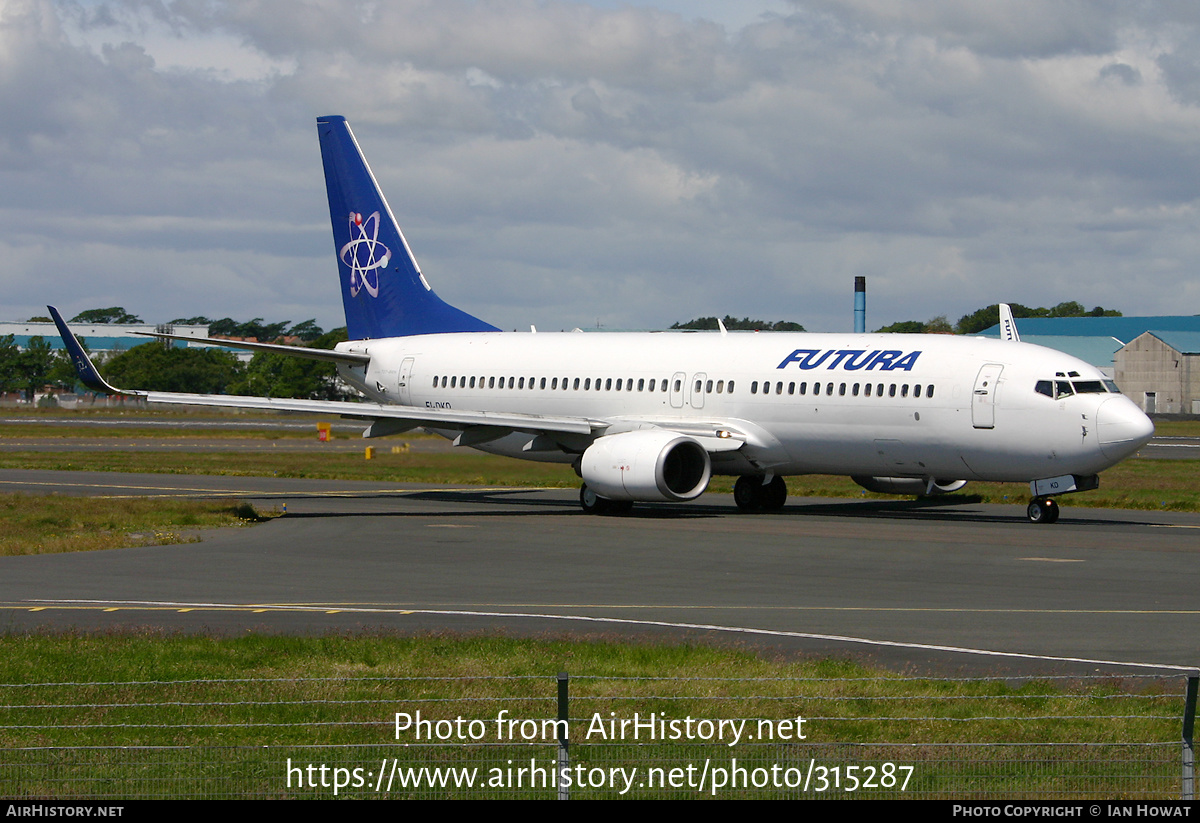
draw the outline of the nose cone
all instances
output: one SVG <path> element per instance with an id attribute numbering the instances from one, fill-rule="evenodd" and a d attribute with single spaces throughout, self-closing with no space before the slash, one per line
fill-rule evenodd
<path id="1" fill-rule="evenodd" d="M 1124 396 L 1117 396 L 1104 401 L 1097 411 L 1097 432 L 1101 450 L 1104 455 L 1115 462 L 1125 458 L 1134 453 L 1150 440 L 1154 432 L 1153 423 L 1134 403 Z"/>

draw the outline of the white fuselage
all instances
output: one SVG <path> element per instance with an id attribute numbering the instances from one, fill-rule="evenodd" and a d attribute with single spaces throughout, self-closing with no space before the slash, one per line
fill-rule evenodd
<path id="1" fill-rule="evenodd" d="M 338 349 L 371 354 L 369 368 L 339 366 L 342 376 L 375 400 L 412 406 L 606 420 L 606 435 L 658 425 L 668 429 L 708 423 L 735 428 L 747 438 L 740 449 L 713 453 L 713 473 L 738 475 L 768 472 L 780 475 L 812 473 L 1006 481 L 1023 481 L 1069 474 L 1093 475 L 1136 451 L 1152 434 L 1151 422 L 1095 368 L 1071 356 L 1039 346 L 981 338 L 934 335 L 661 332 L 657 333 L 473 333 L 428 335 L 344 343 Z M 526 451 L 532 435 L 517 432 L 479 446 L 485 450 L 529 459 L 571 462 L 570 451 Z M 1074 393 L 1044 390 L 1057 382 L 1079 387 Z"/>

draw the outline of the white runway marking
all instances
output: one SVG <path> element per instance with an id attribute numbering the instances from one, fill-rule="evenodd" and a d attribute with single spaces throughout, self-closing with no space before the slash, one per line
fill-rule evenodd
<path id="1" fill-rule="evenodd" d="M 958 653 L 1001 658 L 1138 667 L 1194 673 L 1196 667 L 1085 658 L 1030 654 L 942 645 L 869 639 L 845 636 L 698 623 L 688 623 L 611 617 L 487 611 L 339 607 L 328 605 L 249 604 L 78 600 L 45 600 L 40 603 L 88 605 L 103 607 L 105 611 L 116 610 L 123 606 L 180 609 L 184 608 L 246 610 L 259 609 L 332 613 L 348 613 L 486 617 L 617 624 L 675 629 L 682 629 L 830 641 L 842 643 L 927 651 Z"/>

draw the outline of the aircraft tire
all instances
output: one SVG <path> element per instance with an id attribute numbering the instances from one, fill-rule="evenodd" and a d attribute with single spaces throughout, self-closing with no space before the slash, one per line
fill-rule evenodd
<path id="1" fill-rule="evenodd" d="M 1057 503 L 1053 499 L 1045 498 L 1031 500 L 1027 510 L 1027 516 L 1031 522 L 1036 523 L 1052 524 L 1058 520 L 1060 511 Z"/>
<path id="2" fill-rule="evenodd" d="M 753 511 L 760 510 L 764 503 L 764 496 L 761 476 L 742 476 L 735 482 L 734 491 L 734 500 L 738 509 L 744 511 Z"/>
<path id="3" fill-rule="evenodd" d="M 580 490 L 580 505 L 585 513 L 600 515 L 609 513 L 613 508 L 614 502 L 598 495 L 585 484 L 582 484 Z"/>
<path id="4" fill-rule="evenodd" d="M 762 509 L 768 511 L 777 511 L 782 509 L 786 502 L 788 494 L 786 483 L 783 477 L 775 476 L 770 483 L 762 487 L 760 493 Z"/>

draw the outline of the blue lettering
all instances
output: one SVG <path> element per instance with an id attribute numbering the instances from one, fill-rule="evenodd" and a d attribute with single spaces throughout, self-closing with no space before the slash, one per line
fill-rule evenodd
<path id="1" fill-rule="evenodd" d="M 877 350 L 869 353 L 861 352 L 863 351 L 853 352 L 851 354 L 863 355 L 860 357 L 853 357 L 847 360 L 845 367 L 848 370 L 857 370 L 863 368 L 871 358 L 880 352 Z"/>
<path id="2" fill-rule="evenodd" d="M 872 370 L 877 366 L 882 365 L 885 371 L 890 368 L 890 363 L 904 353 L 900 351 L 889 350 L 879 352 L 869 363 L 866 368 L 868 371 Z"/>
<path id="3" fill-rule="evenodd" d="M 783 359 L 776 368 L 783 369 L 795 363 L 800 370 L 813 370 L 825 364 L 826 370 L 833 370 L 840 367 L 846 370 L 856 371 L 864 369 L 868 371 L 878 368 L 882 371 L 902 370 L 911 371 L 921 352 L 915 351 L 907 353 L 897 350 L 876 350 L 868 352 L 864 350 L 833 350 L 797 349 Z"/>
<path id="4" fill-rule="evenodd" d="M 919 351 L 913 351 L 899 360 L 886 367 L 888 371 L 902 368 L 907 371 L 911 370 L 921 352 Z"/>
<path id="5" fill-rule="evenodd" d="M 819 358 L 814 361 L 813 358 L 816 353 L 815 351 L 809 354 L 803 361 L 799 363 L 799 368 L 805 370 L 811 370 L 816 368 L 822 364 L 833 353 L 832 349 L 823 353 Z"/>
<path id="6" fill-rule="evenodd" d="M 818 350 L 795 350 L 778 365 L 776 369 L 783 369 L 790 363 L 798 362 L 802 359 L 800 355 L 807 355 L 810 357 Z"/>
<path id="7" fill-rule="evenodd" d="M 833 361 L 828 367 L 829 370 L 833 370 L 845 359 L 854 355 L 860 355 L 864 352 L 861 350 L 840 350 L 836 352 L 836 356 Z"/>

